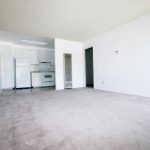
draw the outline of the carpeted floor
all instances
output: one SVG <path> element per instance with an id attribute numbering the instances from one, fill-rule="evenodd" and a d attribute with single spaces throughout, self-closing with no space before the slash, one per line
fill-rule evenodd
<path id="1" fill-rule="evenodd" d="M 150 150 L 150 98 L 141 97 L 102 91 L 87 88 L 83 89 L 66 90 L 58 91 L 41 90 L 29 91 L 30 90 L 14 93 L 6 93 L 0 96 L 0 150 Z"/>

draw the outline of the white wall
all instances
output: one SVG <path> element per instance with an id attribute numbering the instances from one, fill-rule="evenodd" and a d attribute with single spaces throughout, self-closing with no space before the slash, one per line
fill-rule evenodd
<path id="1" fill-rule="evenodd" d="M 2 84 L 2 88 L 5 89 L 10 89 L 14 87 L 13 76 L 13 66 L 12 51 L 12 44 L 8 43 L 8 44 L 2 42 L 1 45 L 1 68 Z"/>
<path id="2" fill-rule="evenodd" d="M 58 39 L 55 39 L 55 62 L 56 80 L 56 89 L 64 89 L 64 64 L 63 66 L 64 58 L 63 60 L 64 53 L 67 53 L 72 54 L 72 80 L 73 88 L 83 87 L 85 86 L 84 77 L 84 60 L 83 45 L 82 43 L 70 41 Z"/>
<path id="3" fill-rule="evenodd" d="M 92 39 L 85 43 L 84 47 L 87 48 L 93 46 L 94 48 L 94 68 L 95 88 L 98 89 L 112 91 L 132 94 L 137 95 L 146 96 L 150 96 L 150 14 L 148 14 L 127 24 L 126 24 L 104 34 L 96 37 Z M 115 51 L 120 51 L 117 55 Z M 104 80 L 104 85 L 103 83 Z"/>
<path id="4" fill-rule="evenodd" d="M 2 60 L 1 55 L 1 43 L 0 46 L 0 93 L 1 95 L 2 87 L 2 63 L 1 65 Z"/>

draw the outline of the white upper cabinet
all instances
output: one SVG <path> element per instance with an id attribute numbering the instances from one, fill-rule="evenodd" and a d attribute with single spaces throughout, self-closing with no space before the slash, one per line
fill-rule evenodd
<path id="1" fill-rule="evenodd" d="M 51 65 L 54 65 L 55 64 L 55 60 L 54 51 L 50 51 L 50 55 Z"/>
<path id="2" fill-rule="evenodd" d="M 51 57 L 50 52 L 49 50 L 45 50 L 41 49 L 40 51 L 40 49 L 38 50 L 39 60 L 41 62 L 50 62 L 51 61 Z"/>
<path id="3" fill-rule="evenodd" d="M 30 52 L 30 64 L 34 65 L 39 64 L 39 60 L 38 51 L 37 49 L 31 49 Z"/>
<path id="4" fill-rule="evenodd" d="M 30 49 L 22 46 L 18 46 L 14 47 L 14 56 L 13 57 L 17 59 L 17 58 L 21 59 L 22 58 L 28 60 L 30 60 L 31 55 L 30 54 Z"/>
<path id="5" fill-rule="evenodd" d="M 14 48 L 14 52 L 13 57 L 17 59 L 20 58 L 18 59 L 24 58 L 22 59 L 26 59 L 30 61 L 30 64 L 35 65 L 40 63 L 38 62 L 51 62 L 52 65 L 54 65 L 54 51 L 53 51 L 49 49 L 39 48 L 34 47 L 32 48 L 33 47 L 30 48 L 21 46 L 17 46 L 15 47 Z"/>

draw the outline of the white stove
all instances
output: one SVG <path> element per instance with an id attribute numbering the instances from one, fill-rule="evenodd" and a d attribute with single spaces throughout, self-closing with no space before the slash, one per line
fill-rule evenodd
<path id="1" fill-rule="evenodd" d="M 55 73 L 53 72 L 41 72 L 41 85 L 44 86 L 54 86 L 55 77 L 54 79 L 55 76 Z"/>

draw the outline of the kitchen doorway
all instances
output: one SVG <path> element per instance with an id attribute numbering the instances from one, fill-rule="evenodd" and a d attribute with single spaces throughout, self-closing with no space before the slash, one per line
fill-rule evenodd
<path id="1" fill-rule="evenodd" d="M 64 87 L 65 89 L 69 89 L 72 88 L 72 55 L 70 54 L 64 54 Z"/>
<path id="2" fill-rule="evenodd" d="M 86 49 L 85 52 L 85 61 L 86 75 L 86 87 L 94 87 L 94 79 L 93 64 L 93 47 Z"/>

